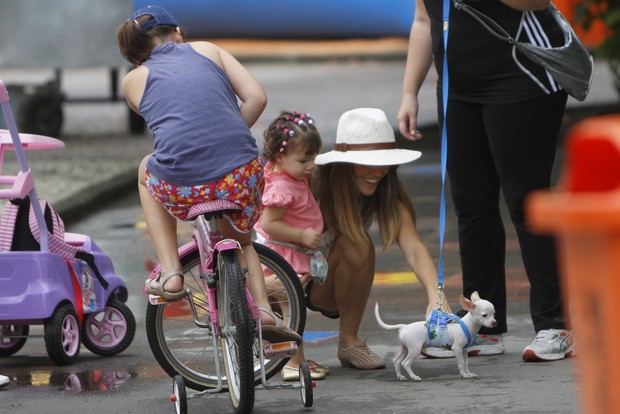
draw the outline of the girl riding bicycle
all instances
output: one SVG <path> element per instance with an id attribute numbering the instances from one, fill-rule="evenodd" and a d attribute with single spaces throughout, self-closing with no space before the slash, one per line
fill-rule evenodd
<path id="1" fill-rule="evenodd" d="M 139 192 L 146 223 L 152 238 L 162 270 L 156 278 L 146 280 L 145 292 L 170 300 L 184 298 L 183 273 L 177 250 L 177 219 L 186 220 L 190 205 L 220 198 L 236 203 L 241 211 L 228 214 L 217 224 L 223 237 L 237 240 L 242 246 L 249 274 L 249 287 L 260 312 L 262 324 L 270 326 L 263 331 L 264 339 L 274 342 L 293 340 L 300 343 L 302 337 L 285 327 L 269 306 L 262 269 L 251 239 L 253 225 L 258 218 L 263 181 L 263 170 L 255 141 L 249 129 L 256 121 L 266 106 L 266 95 L 257 80 L 229 53 L 209 42 L 185 42 L 185 35 L 174 17 L 161 7 L 147 6 L 136 11 L 117 29 L 117 40 L 122 56 L 136 67 L 124 77 L 121 87 L 129 106 L 144 118 L 152 132 L 155 152 L 143 158 L 139 170 Z"/>
<path id="2" fill-rule="evenodd" d="M 314 159 L 321 152 L 322 140 L 313 120 L 308 114 L 283 111 L 264 132 L 264 141 L 263 156 L 268 161 L 265 167 L 265 188 L 262 201 L 262 214 L 255 226 L 259 240 L 286 259 L 301 278 L 302 286 L 318 275 L 312 275 L 311 261 L 316 253 L 323 230 L 323 221 L 319 207 L 310 190 L 308 179 L 313 173 L 315 168 Z M 295 381 L 299 379 L 299 365 L 305 358 L 301 346 L 298 352 L 287 364 L 282 371 L 283 381 Z M 315 380 L 323 379 L 330 369 L 313 361 L 307 361 L 310 368 L 311 378 Z"/>

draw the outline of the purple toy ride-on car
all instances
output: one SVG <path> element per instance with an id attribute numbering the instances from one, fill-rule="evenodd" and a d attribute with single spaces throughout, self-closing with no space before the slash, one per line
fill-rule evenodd
<path id="1" fill-rule="evenodd" d="M 125 350 L 132 342 L 136 328 L 135 318 L 126 304 L 128 293 L 125 282 L 116 275 L 111 261 L 89 236 L 65 232 L 63 222 L 49 204 L 37 196 L 31 171 L 27 163 L 24 150 L 60 148 L 65 146 L 62 141 L 44 136 L 18 133 L 5 84 L 0 79 L 0 102 L 8 130 L 0 129 L 0 174 L 5 150 L 15 150 L 20 169 L 17 175 L 0 175 L 0 201 L 6 199 L 0 222 L 0 358 L 12 355 L 19 351 L 27 341 L 30 325 L 43 325 L 46 350 L 52 362 L 58 365 L 69 365 L 78 358 L 82 342 L 92 353 L 104 356 L 115 355 Z"/>

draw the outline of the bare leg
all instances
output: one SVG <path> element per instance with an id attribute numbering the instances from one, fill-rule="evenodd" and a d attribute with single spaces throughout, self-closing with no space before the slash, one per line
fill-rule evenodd
<path id="1" fill-rule="evenodd" d="M 260 260 L 252 244 L 252 236 L 251 232 L 243 233 L 236 231 L 227 219 L 222 219 L 218 221 L 218 230 L 223 238 L 230 238 L 238 241 L 243 251 L 243 255 L 239 257 L 241 266 L 243 267 L 247 266 L 248 270 L 248 286 L 255 302 L 258 307 L 270 308 L 267 296 L 264 277 Z"/>
<path id="2" fill-rule="evenodd" d="M 303 345 L 300 345 L 297 352 L 294 356 L 290 358 L 286 365 L 287 366 L 295 368 L 298 368 L 305 359 L 305 357 L 303 349 Z M 288 325 L 288 315 L 290 315 L 289 307 L 289 303 L 287 301 L 283 301 L 279 304 L 282 310 L 282 314 L 284 318 L 284 322 Z M 312 278 L 308 274 L 300 276 L 300 281 L 304 289 L 311 279 Z M 266 280 L 270 280 L 270 278 L 275 278 L 276 275 L 266 276 Z M 279 282 L 275 281 L 271 284 L 279 284 Z"/>
<path id="3" fill-rule="evenodd" d="M 302 344 L 302 338 L 295 332 L 286 327 L 276 314 L 274 314 L 269 304 L 265 280 L 260 260 L 252 243 L 252 236 L 251 232 L 243 233 L 236 231 L 227 219 L 218 220 L 218 229 L 223 238 L 231 238 L 237 240 L 240 244 L 244 254 L 239 256 L 241 267 L 248 267 L 248 276 L 247 285 L 258 308 L 262 326 L 263 338 L 270 342 L 296 341 L 298 344 Z"/>
<path id="4" fill-rule="evenodd" d="M 138 185 L 140 199 L 147 227 L 152 237 L 152 241 L 162 268 L 162 274 L 166 274 L 173 271 L 182 271 L 177 249 L 177 219 L 168 213 L 151 195 L 146 187 L 145 176 L 145 170 L 146 162 L 150 155 L 143 159 L 139 168 Z M 183 290 L 183 279 L 179 276 L 174 276 L 164 283 L 165 290 L 168 292 L 177 292 Z"/>
<path id="5" fill-rule="evenodd" d="M 242 233 L 235 230 L 227 219 L 218 220 L 218 229 L 223 238 L 231 238 L 237 240 L 240 244 L 243 250 L 243 256 L 240 256 L 240 263 L 242 267 L 248 266 L 248 278 L 247 283 L 253 298 L 256 304 L 259 308 L 271 309 L 269 304 L 265 280 L 260 260 L 252 244 L 252 236 L 251 232 L 246 233 Z M 273 324 L 272 318 L 266 317 L 263 323 L 267 324 Z"/>
<path id="6" fill-rule="evenodd" d="M 281 313 L 283 318 L 284 323 L 288 326 L 288 318 L 290 314 L 290 306 L 283 288 L 282 284 L 275 275 L 272 274 L 265 277 L 268 293 L 271 300 L 276 300 L 281 309 Z M 297 353 L 286 362 L 286 367 L 297 369 L 306 359 L 304 352 L 303 344 L 298 346 Z M 314 380 L 320 380 L 324 378 L 326 374 L 326 372 L 311 366 L 311 378 Z M 301 285 L 305 288 L 312 278 L 309 274 L 299 275 Z M 297 376 L 288 379 L 298 378 Z M 287 376 L 283 376 L 283 378 L 287 378 Z M 326 368 L 320 367 L 324 370 Z"/>
<path id="7" fill-rule="evenodd" d="M 311 293 L 312 303 L 320 309 L 331 310 L 340 310 L 340 334 L 339 341 L 341 346 L 345 348 L 362 343 L 358 338 L 359 329 L 371 290 L 374 277 L 375 257 L 374 247 L 370 241 L 364 246 L 356 245 L 346 238 L 342 236 L 336 239 L 328 258 L 329 270 L 328 278 L 323 286 L 313 283 Z"/>

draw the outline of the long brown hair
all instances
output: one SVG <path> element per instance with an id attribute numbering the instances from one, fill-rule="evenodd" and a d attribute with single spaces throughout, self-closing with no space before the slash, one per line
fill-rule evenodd
<path id="1" fill-rule="evenodd" d="M 354 180 L 353 164 L 345 163 L 335 163 L 317 167 L 317 175 L 313 181 L 314 185 L 314 191 L 319 203 L 326 229 L 334 236 L 342 234 L 358 245 L 367 244 L 369 237 L 366 227 L 376 214 L 384 251 L 395 242 L 400 229 L 401 221 L 399 203 L 403 204 L 415 223 L 416 217 L 413 205 L 405 188 L 397 173 L 397 167 L 390 167 L 388 174 L 380 181 L 374 194 L 370 196 L 365 196 L 360 193 Z"/>

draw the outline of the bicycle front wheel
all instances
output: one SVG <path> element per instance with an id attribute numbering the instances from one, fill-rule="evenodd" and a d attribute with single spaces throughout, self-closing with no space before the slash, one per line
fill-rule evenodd
<path id="1" fill-rule="evenodd" d="M 254 378 L 253 349 L 255 333 L 255 324 L 250 315 L 245 286 L 245 274 L 241 269 L 235 249 L 219 252 L 217 263 L 219 277 L 217 281 L 218 287 L 217 291 L 218 319 L 221 336 L 223 359 L 231 402 L 236 413 L 248 413 L 252 411 L 255 397 Z"/>
<path id="2" fill-rule="evenodd" d="M 146 314 L 146 330 L 150 348 L 158 363 L 171 378 L 177 375 L 183 375 L 187 387 L 200 391 L 209 388 L 215 388 L 218 384 L 218 377 L 214 357 L 213 338 L 207 329 L 196 326 L 189 303 L 186 299 L 159 305 L 148 304 Z M 264 245 L 253 243 L 266 274 L 274 274 L 266 279 L 270 305 L 274 312 L 286 321 L 289 327 L 302 335 L 305 327 L 306 311 L 302 287 L 297 275 L 288 262 L 275 252 Z M 193 250 L 186 251 L 181 257 L 181 263 L 184 274 L 185 289 L 190 289 L 195 304 L 198 320 L 205 322 L 209 320 L 208 301 L 200 276 L 200 261 L 197 245 Z M 265 372 L 268 379 L 278 373 L 286 362 L 285 359 L 265 360 Z M 261 381 L 260 367 L 256 366 L 254 374 L 255 385 L 259 385 Z"/>

